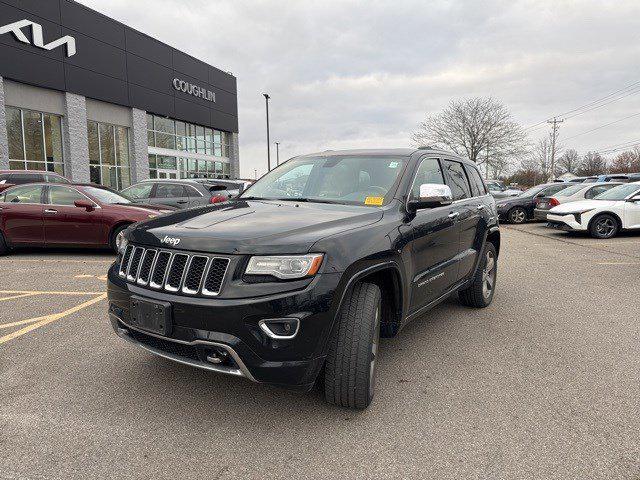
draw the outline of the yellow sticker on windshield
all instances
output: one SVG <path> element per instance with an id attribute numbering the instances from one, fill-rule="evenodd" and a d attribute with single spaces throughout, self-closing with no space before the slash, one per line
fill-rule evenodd
<path id="1" fill-rule="evenodd" d="M 373 205 L 378 206 L 382 205 L 384 201 L 384 197 L 366 197 L 365 201 L 365 205 Z"/>

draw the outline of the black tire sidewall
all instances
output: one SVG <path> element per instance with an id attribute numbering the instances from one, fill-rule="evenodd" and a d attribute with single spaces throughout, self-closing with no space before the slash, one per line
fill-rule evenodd
<path id="1" fill-rule="evenodd" d="M 2 232 L 0 232 L 0 255 L 4 255 L 8 253 L 9 252 L 9 248 L 7 244 L 4 236 Z"/>

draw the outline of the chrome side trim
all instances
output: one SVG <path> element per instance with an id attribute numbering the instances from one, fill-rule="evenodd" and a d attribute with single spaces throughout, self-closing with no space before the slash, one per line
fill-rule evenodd
<path id="1" fill-rule="evenodd" d="M 225 344 L 215 342 L 200 340 L 196 340 L 192 342 L 188 342 L 161 336 L 132 327 L 123 322 L 121 319 L 112 313 L 109 314 L 116 327 L 116 334 L 120 337 L 137 346 L 149 352 L 161 357 L 183 364 L 203 369 L 234 376 L 243 377 L 253 382 L 258 383 L 256 379 L 253 377 L 240 357 L 233 348 Z M 142 334 L 154 337 L 166 341 L 188 345 L 206 345 L 224 349 L 235 361 L 239 368 L 231 368 L 194 360 L 186 358 L 160 350 L 137 341 L 129 335 L 127 329 L 134 330 Z M 118 322 L 127 327 L 125 328 L 118 326 Z"/>

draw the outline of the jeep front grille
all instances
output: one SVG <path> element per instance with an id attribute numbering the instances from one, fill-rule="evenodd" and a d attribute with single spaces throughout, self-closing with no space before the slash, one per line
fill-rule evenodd
<path id="1" fill-rule="evenodd" d="M 129 245 L 125 251 L 119 271 L 119 275 L 132 283 L 158 290 L 164 290 L 169 292 L 190 295 L 216 296 L 220 293 L 230 261 L 228 258 L 203 255 L 192 255 L 182 252 L 172 252 Z"/>

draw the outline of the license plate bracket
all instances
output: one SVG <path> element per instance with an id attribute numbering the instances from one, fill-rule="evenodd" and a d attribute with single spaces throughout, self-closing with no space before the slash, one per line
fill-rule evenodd
<path id="1" fill-rule="evenodd" d="M 130 318 L 131 326 L 137 328 L 164 336 L 170 335 L 172 329 L 172 319 L 171 304 L 167 302 L 152 301 L 135 296 L 132 296 L 130 300 Z"/>

